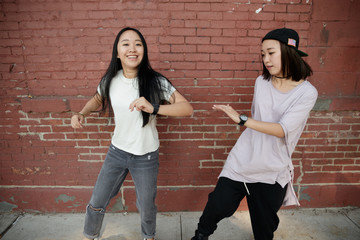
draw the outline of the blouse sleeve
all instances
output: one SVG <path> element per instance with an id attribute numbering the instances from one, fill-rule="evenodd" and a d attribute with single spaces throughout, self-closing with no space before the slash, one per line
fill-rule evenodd
<path id="1" fill-rule="evenodd" d="M 264 81 L 261 77 L 260 75 L 255 81 L 254 90 L 252 102 L 251 107 L 251 116 L 254 117 L 255 113 L 256 97 L 258 86 L 258 82 L 260 81 Z"/>
<path id="2" fill-rule="evenodd" d="M 314 106 L 318 95 L 317 90 L 311 85 L 311 87 L 299 98 L 297 102 L 292 105 L 285 113 L 281 118 L 279 122 L 283 129 L 285 134 L 285 140 L 290 158 L 292 154 L 299 139 L 304 128 L 310 112 Z"/>

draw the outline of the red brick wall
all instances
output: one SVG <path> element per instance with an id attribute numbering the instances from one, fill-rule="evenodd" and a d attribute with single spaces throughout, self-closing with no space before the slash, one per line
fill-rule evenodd
<path id="1" fill-rule="evenodd" d="M 250 112 L 254 81 L 261 71 L 260 52 L 261 37 L 274 28 L 287 27 L 296 29 L 301 37 L 300 48 L 310 54 L 307 60 L 313 68 L 314 75 L 310 80 L 319 89 L 319 98 L 293 156 L 296 171 L 295 183 L 302 207 L 327 207 L 360 206 L 360 148 L 359 54 L 360 42 L 360 1 L 344 0 L 209 0 L 111 1 L 2 0 L 0 4 L 0 17 L 1 135 L 0 210 L 55 212 L 75 212 L 84 211 L 109 144 L 113 126 L 108 124 L 108 118 L 94 113 L 86 119 L 86 129 L 74 131 L 70 125 L 71 111 L 78 111 L 93 94 L 101 76 L 109 63 L 112 45 L 116 34 L 123 26 L 137 27 L 144 35 L 149 46 L 149 55 L 153 67 L 168 77 L 193 105 L 195 112 L 192 118 L 159 118 L 158 125 L 161 140 L 157 203 L 160 211 L 202 210 L 208 194 L 213 188 L 224 161 L 242 130 L 222 114 L 213 112 L 210 107 L 215 103 L 230 104 L 240 111 Z M 133 184 L 129 176 L 117 198 L 112 201 L 109 211 L 136 210 Z"/>

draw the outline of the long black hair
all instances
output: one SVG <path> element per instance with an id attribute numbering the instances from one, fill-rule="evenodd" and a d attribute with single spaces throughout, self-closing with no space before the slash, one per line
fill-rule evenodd
<path id="1" fill-rule="evenodd" d="M 113 46 L 112 57 L 108 68 L 102 78 L 100 82 L 100 94 L 102 97 L 102 110 L 104 113 L 108 107 L 110 114 L 112 110 L 110 95 L 109 96 L 110 88 L 110 84 L 112 80 L 118 72 L 120 70 L 123 68 L 120 60 L 118 57 L 118 52 L 117 48 L 119 41 L 121 35 L 126 31 L 130 30 L 136 32 L 140 38 L 144 49 L 144 54 L 141 62 L 138 68 L 138 72 L 139 96 L 143 97 L 153 104 L 159 104 L 164 98 L 163 93 L 164 87 L 161 83 L 161 78 L 165 79 L 169 82 L 168 86 L 172 86 L 171 82 L 165 77 L 161 74 L 152 69 L 148 57 L 148 50 L 147 45 L 145 39 L 138 29 L 127 27 L 121 30 L 117 35 L 114 42 Z M 143 127 L 149 122 L 150 114 L 142 111 L 143 123 Z"/>
<path id="2" fill-rule="evenodd" d="M 290 78 L 295 81 L 299 81 L 302 79 L 306 80 L 308 78 L 307 77 L 311 76 L 313 72 L 309 64 L 304 60 L 303 59 L 295 49 L 295 48 L 290 47 L 283 43 L 279 41 L 280 45 L 281 54 L 281 58 L 282 76 L 286 78 Z M 263 60 L 262 62 L 263 68 L 263 72 L 262 74 L 265 80 L 269 80 L 271 79 L 271 75 L 267 68 L 265 66 Z"/>

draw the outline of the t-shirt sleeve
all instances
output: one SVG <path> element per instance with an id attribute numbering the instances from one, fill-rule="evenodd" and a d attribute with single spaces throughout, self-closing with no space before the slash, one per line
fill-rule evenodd
<path id="1" fill-rule="evenodd" d="M 281 118 L 279 122 L 283 129 L 285 134 L 285 141 L 288 148 L 288 152 L 290 156 L 294 150 L 298 140 L 304 128 L 310 112 L 314 106 L 318 95 L 317 91 L 312 85 L 298 100 L 293 106 L 289 108 L 286 112 Z"/>
<path id="2" fill-rule="evenodd" d="M 160 78 L 162 90 L 164 99 L 163 100 L 169 101 L 171 96 L 172 96 L 172 95 L 176 90 L 174 86 L 165 78 L 162 77 Z"/>
<path id="3" fill-rule="evenodd" d="M 100 83 L 97 88 L 97 92 L 101 97 L 101 94 Z"/>

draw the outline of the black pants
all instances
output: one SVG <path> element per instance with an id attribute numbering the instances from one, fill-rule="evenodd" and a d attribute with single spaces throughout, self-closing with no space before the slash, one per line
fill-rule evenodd
<path id="1" fill-rule="evenodd" d="M 277 228 L 279 223 L 279 219 L 277 213 L 281 206 L 286 192 L 286 185 L 283 189 L 279 184 L 251 183 L 246 184 L 250 193 L 248 196 L 244 183 L 235 181 L 224 177 L 220 177 L 214 191 L 209 194 L 208 201 L 198 224 L 198 231 L 206 236 L 210 235 L 217 229 L 217 223 L 226 217 L 229 217 L 233 215 L 237 209 L 242 199 L 246 196 L 250 215 L 253 233 L 256 240 L 266 240 L 273 239 L 273 234 Z"/>

